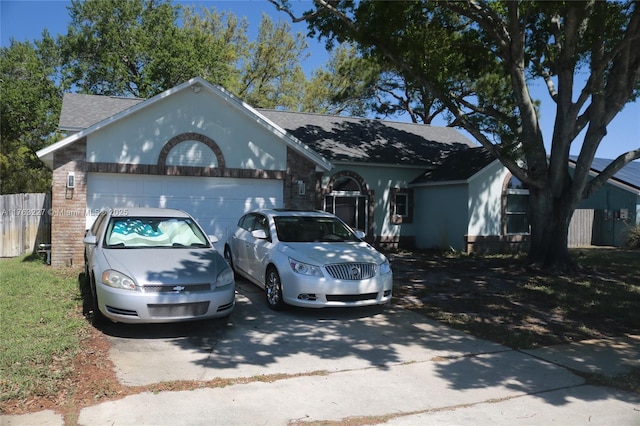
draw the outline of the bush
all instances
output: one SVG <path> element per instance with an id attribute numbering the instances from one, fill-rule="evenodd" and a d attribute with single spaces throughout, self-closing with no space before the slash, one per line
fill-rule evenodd
<path id="1" fill-rule="evenodd" d="M 627 241 L 625 245 L 627 248 L 634 249 L 640 249 L 640 225 L 636 225 L 636 226 L 630 228 L 630 229 L 627 236 Z"/>

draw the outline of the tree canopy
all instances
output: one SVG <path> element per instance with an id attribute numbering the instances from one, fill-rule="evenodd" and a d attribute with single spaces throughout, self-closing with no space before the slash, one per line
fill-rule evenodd
<path id="1" fill-rule="evenodd" d="M 0 133 L 2 137 L 0 152 L 1 193 L 30 192 L 41 192 L 48 191 L 50 187 L 50 173 L 35 154 L 36 151 L 50 144 L 53 140 L 60 109 L 62 93 L 49 77 L 55 73 L 56 57 L 52 39 L 45 32 L 42 40 L 36 43 L 11 41 L 10 47 L 3 47 L 0 51 L 0 88 L 2 95 L 0 99 Z"/>

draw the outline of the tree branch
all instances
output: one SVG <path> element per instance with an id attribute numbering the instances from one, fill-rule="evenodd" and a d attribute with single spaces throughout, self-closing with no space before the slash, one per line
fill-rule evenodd
<path id="1" fill-rule="evenodd" d="M 585 199 L 589 197 L 596 192 L 612 177 L 626 165 L 630 162 L 635 160 L 640 159 L 640 149 L 636 149 L 622 154 L 613 161 L 593 179 L 587 183 L 582 194 L 582 198 Z"/>

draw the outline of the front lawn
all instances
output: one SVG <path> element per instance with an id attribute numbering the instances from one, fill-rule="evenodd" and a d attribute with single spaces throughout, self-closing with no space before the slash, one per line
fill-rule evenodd
<path id="1" fill-rule="evenodd" d="M 59 384 L 73 373 L 73 360 L 80 347 L 80 343 L 87 330 L 87 324 L 81 312 L 82 303 L 78 289 L 78 271 L 69 269 L 55 269 L 45 265 L 39 256 L 0 259 L 0 401 L 12 399 L 25 399 L 36 395 L 46 397 L 57 393 Z"/>
<path id="2" fill-rule="evenodd" d="M 473 256 L 459 253 L 405 252 L 391 254 L 395 283 L 394 294 L 397 304 L 417 311 L 453 327 L 515 349 L 526 349 L 588 339 L 620 336 L 629 333 L 640 334 L 640 251 L 605 248 L 571 249 L 582 270 L 570 275 L 558 275 L 525 268 L 524 258 L 500 255 L 492 256 Z"/>

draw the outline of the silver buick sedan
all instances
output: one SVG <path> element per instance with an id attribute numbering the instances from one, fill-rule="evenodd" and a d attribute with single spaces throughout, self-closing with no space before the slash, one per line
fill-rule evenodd
<path id="1" fill-rule="evenodd" d="M 207 237 L 204 231 L 190 215 L 181 210 L 148 208 L 132 208 L 103 210 L 84 237 L 85 255 L 85 279 L 90 295 L 90 318 L 95 324 L 106 318 L 114 322 L 133 323 L 160 323 L 224 317 L 231 313 L 235 305 L 235 285 L 233 272 L 223 258 L 214 248 L 215 237 Z"/>
<path id="2" fill-rule="evenodd" d="M 263 209 L 246 214 L 240 218 L 237 225 L 227 238 L 224 251 L 225 260 L 241 275 L 265 290 L 266 299 L 270 307 L 277 310 L 287 305 L 306 307 L 339 307 L 384 304 L 391 300 L 393 280 L 390 264 L 386 257 L 362 240 L 364 233 L 353 230 L 337 217 L 329 213 L 318 211 L 297 211 L 273 209 Z"/>

